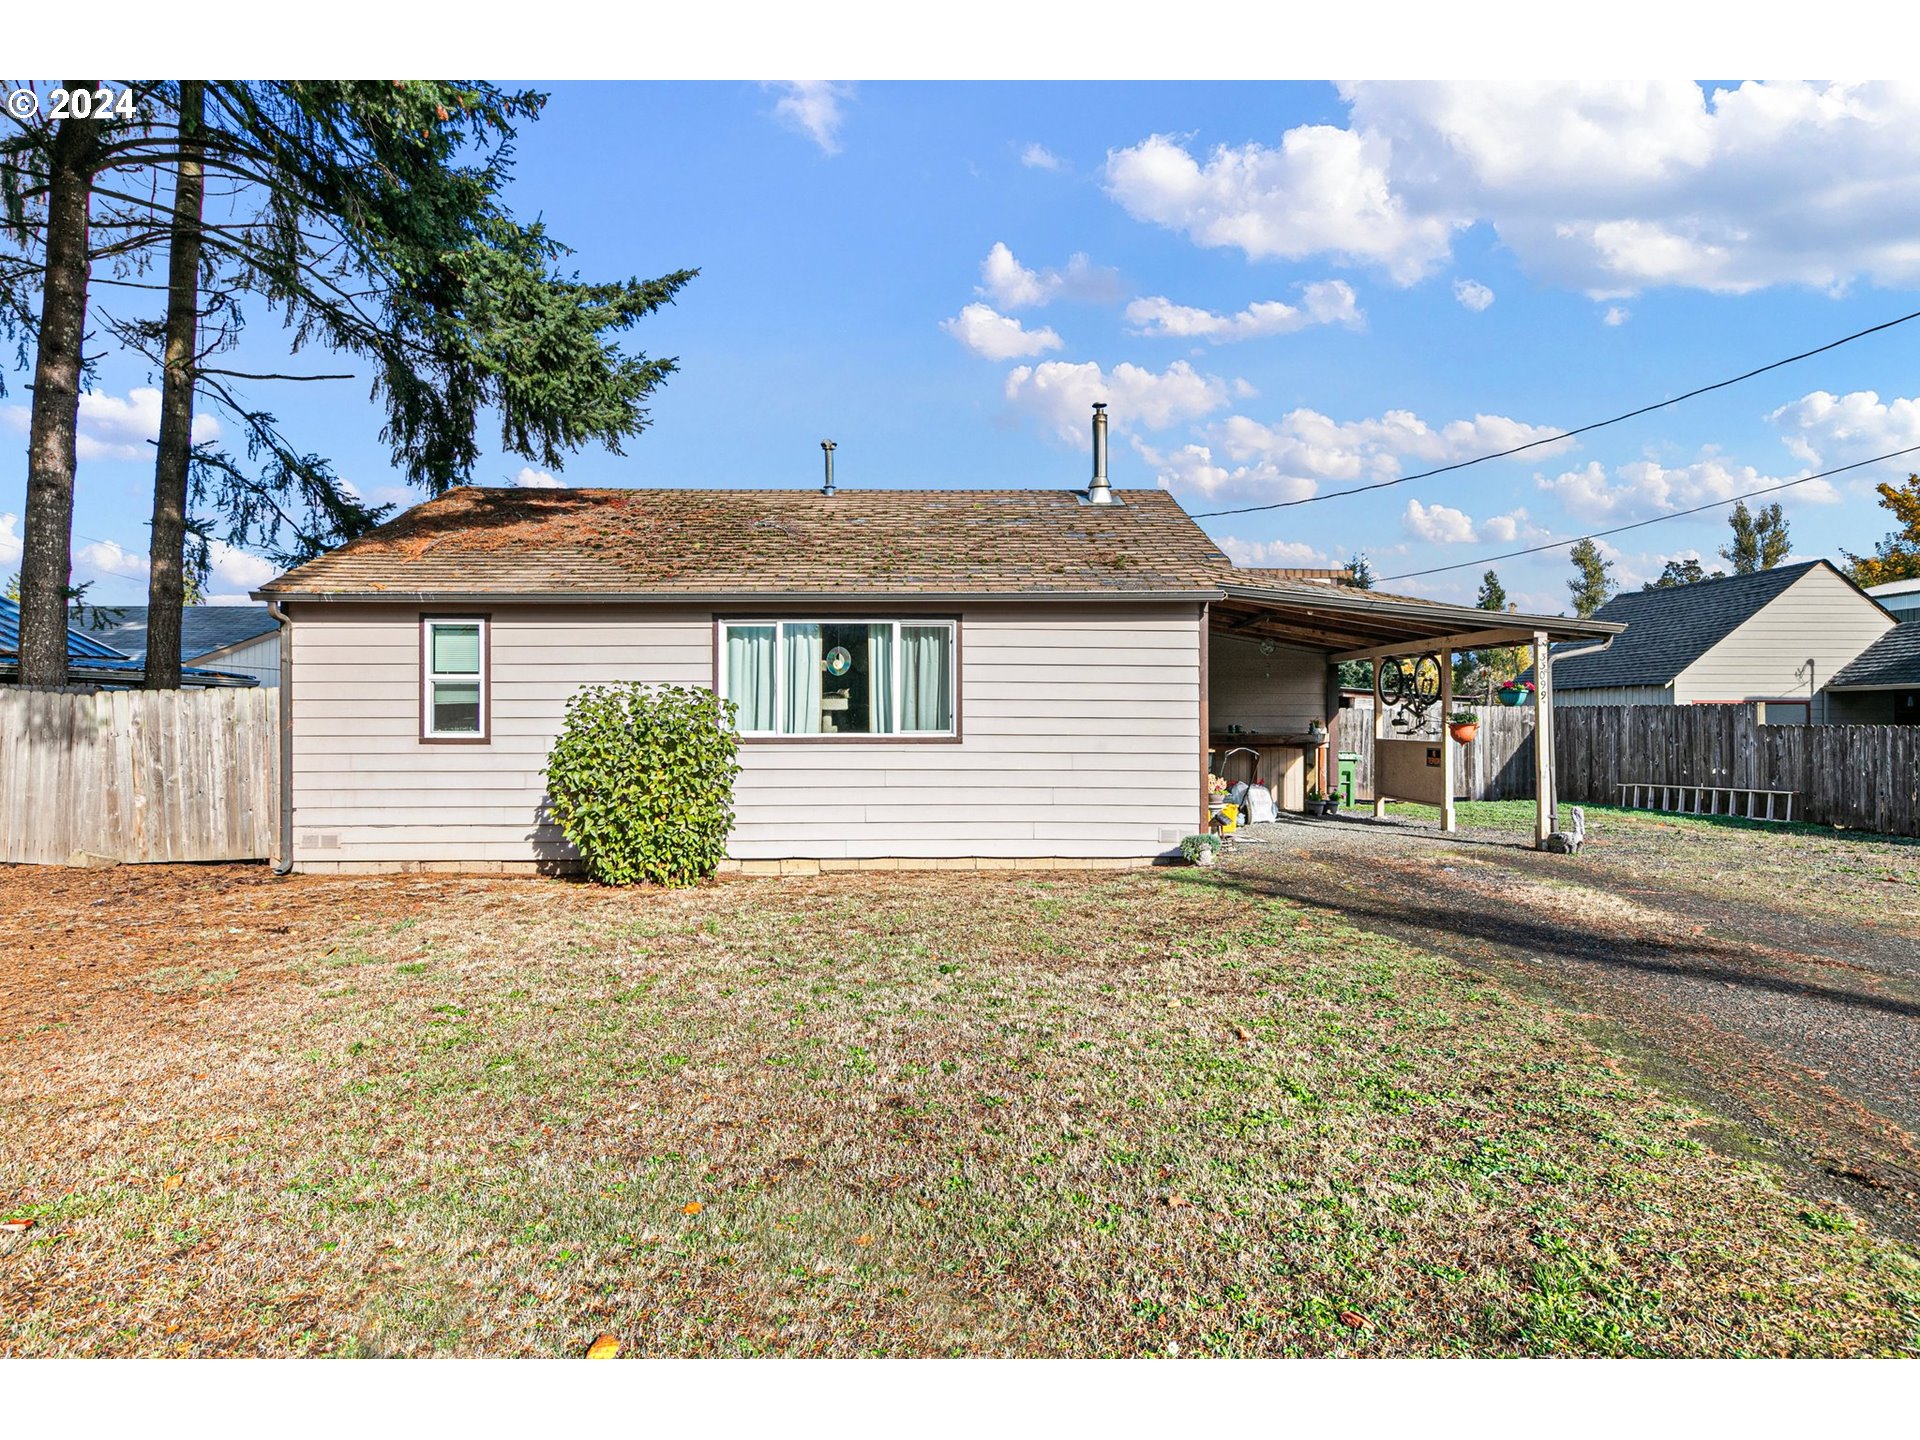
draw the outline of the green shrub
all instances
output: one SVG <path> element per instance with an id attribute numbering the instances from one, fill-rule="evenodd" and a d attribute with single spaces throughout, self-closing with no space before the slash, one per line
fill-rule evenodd
<path id="1" fill-rule="evenodd" d="M 668 886 L 690 885 L 713 873 L 723 857 L 732 820 L 732 786 L 739 769 L 733 704 L 701 688 L 626 683 L 582 689 L 570 700 L 560 734 L 547 760 L 546 779 L 551 815 L 582 858 L 590 878 L 617 886 L 646 881 Z"/>

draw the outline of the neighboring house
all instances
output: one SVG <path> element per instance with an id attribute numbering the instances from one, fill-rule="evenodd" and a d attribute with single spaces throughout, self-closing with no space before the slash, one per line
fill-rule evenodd
<path id="1" fill-rule="evenodd" d="M 1867 587 L 1865 592 L 1872 596 L 1900 622 L 1920 621 L 1920 579 L 1911 579 Z"/>
<path id="2" fill-rule="evenodd" d="M 261 687 L 273 687 L 279 685 L 279 627 L 265 605 L 200 605 L 183 607 L 181 629 L 181 659 L 184 664 L 252 677 Z M 143 661 L 147 650 L 147 606 L 102 607 L 96 614 L 98 623 L 84 628 L 95 639 L 137 661 Z"/>
<path id="3" fill-rule="evenodd" d="M 1867 724 L 1920 724 L 1920 618 L 1895 625 L 1834 676 L 1827 686 L 1834 721 Z"/>
<path id="4" fill-rule="evenodd" d="M 86 632 L 70 627 L 67 632 L 69 684 L 109 689 L 139 687 L 144 676 L 144 662 L 106 644 Z M 0 597 L 0 684 L 17 684 L 19 677 L 19 606 L 13 601 Z M 252 677 L 222 670 L 192 667 L 183 669 L 182 686 L 193 688 L 248 686 L 258 683 Z"/>
<path id="5" fill-rule="evenodd" d="M 1626 624 L 1627 630 L 1608 650 L 1559 660 L 1554 666 L 1554 699 L 1559 705 L 1761 703 L 1766 723 L 1822 723 L 1844 719 L 1828 696 L 1829 681 L 1894 625 L 1893 617 L 1827 560 L 1816 560 L 1674 587 L 1620 593 L 1593 616 Z"/>
<path id="6" fill-rule="evenodd" d="M 1216 748 L 1258 746 L 1259 764 L 1298 783 L 1322 757 L 1310 728 L 1338 708 L 1330 659 L 1366 647 L 1442 648 L 1451 634 L 1487 635 L 1487 613 L 1237 570 L 1166 492 L 1108 492 L 1101 480 L 1088 491 L 455 490 L 271 582 L 259 593 L 288 616 L 286 831 L 290 860 L 302 869 L 543 868 L 571 859 L 544 810 L 543 765 L 570 695 L 593 683 L 645 681 L 714 687 L 737 705 L 742 741 L 730 856 L 753 869 L 1140 863 L 1165 854 L 1206 822 L 1204 775 Z M 1604 638 L 1619 628 L 1603 622 L 1502 615 L 1511 635 Z"/>

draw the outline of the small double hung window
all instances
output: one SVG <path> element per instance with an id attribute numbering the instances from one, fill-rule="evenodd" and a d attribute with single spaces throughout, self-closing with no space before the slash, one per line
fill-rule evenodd
<path id="1" fill-rule="evenodd" d="M 488 620 L 475 618 L 430 618 L 422 620 L 422 739 L 485 741 L 488 737 Z"/>

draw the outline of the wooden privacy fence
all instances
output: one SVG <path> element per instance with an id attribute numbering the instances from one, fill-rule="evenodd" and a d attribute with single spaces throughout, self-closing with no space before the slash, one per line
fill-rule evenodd
<path id="1" fill-rule="evenodd" d="M 50 864 L 93 858 L 132 862 L 266 859 L 275 851 L 278 827 L 279 729 L 277 692 L 271 689 L 217 689 L 164 692 L 44 690 L 0 688 L 0 862 Z"/>
<path id="2" fill-rule="evenodd" d="M 1759 725 L 1746 705 L 1563 707 L 1555 716 L 1556 787 L 1563 802 L 1614 804 L 1619 785 L 1638 783 L 1797 792 L 1795 819 L 1892 835 L 1920 836 L 1920 727 L 1855 725 Z"/>
<path id="3" fill-rule="evenodd" d="M 1556 793 L 1562 803 L 1616 805 L 1622 784 L 1796 792 L 1795 819 L 1891 835 L 1920 836 L 1920 726 L 1760 725 L 1748 705 L 1560 706 L 1555 709 Z M 1474 705 L 1481 728 L 1462 758 L 1459 794 L 1468 799 L 1532 799 L 1533 708 Z M 1371 798 L 1372 698 L 1361 697 L 1339 715 L 1334 737 L 1338 749 L 1362 755 L 1356 793 Z"/>

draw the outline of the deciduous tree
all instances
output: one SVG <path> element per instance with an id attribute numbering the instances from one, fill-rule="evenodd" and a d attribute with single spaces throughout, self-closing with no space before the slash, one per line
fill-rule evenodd
<path id="1" fill-rule="evenodd" d="M 1920 579 L 1920 475 L 1910 474 L 1899 487 L 1883 481 L 1876 486 L 1880 505 L 1894 516 L 1898 527 L 1876 545 L 1874 555 L 1863 556 L 1845 552 L 1851 577 L 1862 586 L 1878 585 L 1901 580 Z"/>

